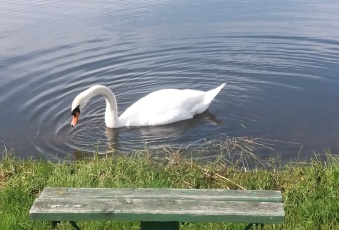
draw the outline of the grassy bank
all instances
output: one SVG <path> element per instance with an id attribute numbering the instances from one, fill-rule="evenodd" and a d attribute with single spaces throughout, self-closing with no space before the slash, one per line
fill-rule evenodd
<path id="1" fill-rule="evenodd" d="M 339 157 L 327 155 L 325 161 L 321 161 L 315 158 L 309 163 L 291 163 L 284 166 L 261 169 L 246 170 L 242 167 L 230 164 L 223 159 L 219 158 L 207 163 L 199 163 L 183 157 L 179 153 L 166 154 L 162 160 L 156 159 L 150 154 L 142 153 L 127 157 L 126 156 L 102 157 L 96 156 L 89 159 L 82 159 L 71 162 L 53 163 L 41 160 L 20 160 L 5 154 L 0 160 L 0 229 L 48 229 L 49 223 L 33 222 L 29 220 L 28 211 L 34 200 L 45 186 L 88 187 L 143 187 L 158 188 L 162 187 L 179 188 L 212 188 L 239 189 L 273 189 L 282 190 L 284 199 L 286 216 L 284 224 L 280 225 L 267 225 L 265 229 L 339 229 Z M 84 229 L 138 229 L 138 223 L 116 222 L 80 222 L 79 225 Z M 245 225 L 241 224 L 203 224 L 195 223 L 182 226 L 182 230 L 189 229 L 244 229 Z M 59 225 L 59 229 L 72 229 L 67 223 Z"/>

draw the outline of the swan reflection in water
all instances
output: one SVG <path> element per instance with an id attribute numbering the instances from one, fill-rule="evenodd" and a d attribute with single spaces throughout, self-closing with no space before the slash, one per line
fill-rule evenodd
<path id="1" fill-rule="evenodd" d="M 202 119 L 208 122 L 208 124 L 215 125 L 221 125 L 222 123 L 217 117 L 208 110 L 206 111 L 200 114 L 196 115 L 191 119 L 181 121 L 170 124 L 157 126 L 134 127 L 112 128 L 106 128 L 105 133 L 107 140 L 107 152 L 115 152 L 120 149 L 119 140 L 119 133 L 124 132 L 133 131 L 140 132 L 140 139 L 147 143 L 158 143 L 156 147 L 160 147 L 166 140 L 177 139 L 184 133 L 200 125 L 203 129 L 202 123 Z"/>

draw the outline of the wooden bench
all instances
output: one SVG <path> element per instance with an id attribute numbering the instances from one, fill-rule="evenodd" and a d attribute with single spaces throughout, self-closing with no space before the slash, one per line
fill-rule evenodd
<path id="1" fill-rule="evenodd" d="M 232 190 L 210 189 L 160 189 L 106 188 L 50 188 L 46 187 L 30 209 L 30 219 L 37 221 L 52 221 L 54 228 L 59 221 L 70 221 L 75 229 L 80 229 L 76 222 L 79 221 L 141 221 L 141 230 L 153 230 L 157 229 L 166 230 L 178 230 L 181 222 L 227 222 L 248 223 L 246 229 L 250 229 L 253 224 L 274 224 L 282 223 L 284 219 L 284 210 L 283 206 L 282 195 L 280 191 L 253 190 Z"/>

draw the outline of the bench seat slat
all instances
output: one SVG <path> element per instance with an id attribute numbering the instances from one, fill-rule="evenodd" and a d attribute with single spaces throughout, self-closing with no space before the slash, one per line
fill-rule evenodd
<path id="1" fill-rule="evenodd" d="M 78 197 L 77 199 L 71 198 L 38 198 L 31 209 L 30 214 L 31 219 L 43 221 L 69 221 L 101 220 L 110 221 L 117 220 L 140 221 L 171 221 L 194 222 L 231 222 L 254 223 L 279 223 L 283 222 L 284 216 L 283 203 L 267 202 L 224 201 L 206 200 L 158 199 L 132 199 L 128 198 L 112 199 L 105 198 L 97 199 Z"/>
<path id="2" fill-rule="evenodd" d="M 104 198 L 122 198 L 147 199 L 156 197 L 160 199 L 186 199 L 184 200 L 195 199 L 213 200 L 234 201 L 242 201 L 265 202 L 282 202 L 282 196 L 280 191 L 252 190 L 234 190 L 212 189 L 169 189 L 165 188 L 161 189 L 133 188 L 113 188 L 115 189 L 107 188 L 62 188 L 45 188 L 39 198 L 69 198 L 88 197 L 93 199 Z"/>

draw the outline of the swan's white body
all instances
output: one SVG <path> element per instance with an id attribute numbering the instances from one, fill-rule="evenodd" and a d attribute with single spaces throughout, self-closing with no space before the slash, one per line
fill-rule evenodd
<path id="1" fill-rule="evenodd" d="M 72 113 L 75 118 L 75 110 L 78 109 L 80 113 L 91 98 L 97 95 L 102 95 L 106 100 L 105 122 L 107 127 L 112 128 L 118 128 L 124 126 L 149 126 L 162 125 L 192 118 L 195 115 L 203 112 L 207 110 L 210 104 L 218 93 L 224 87 L 226 82 L 218 87 L 207 92 L 187 89 L 183 90 L 173 89 L 167 89 L 155 91 L 140 99 L 129 107 L 119 118 L 116 98 L 110 89 L 104 86 L 100 85 L 93 86 L 79 94 L 74 100 L 72 104 Z M 72 121 L 72 126 L 76 126 L 77 118 L 75 122 Z"/>

